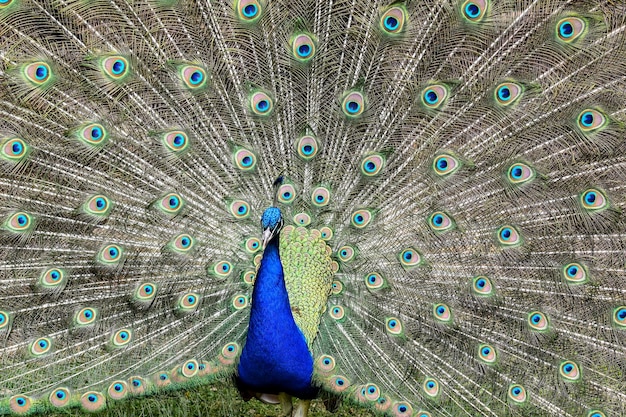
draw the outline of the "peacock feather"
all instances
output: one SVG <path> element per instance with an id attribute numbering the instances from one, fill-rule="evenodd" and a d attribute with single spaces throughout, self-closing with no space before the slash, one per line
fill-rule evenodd
<path id="1" fill-rule="evenodd" d="M 626 4 L 621 0 L 428 0 L 424 1 L 290 0 L 0 0 L 0 414 L 94 413 L 120 403 L 162 401 L 172 393 L 208 385 L 226 399 L 234 386 L 244 399 L 277 404 L 276 415 L 307 417 L 310 401 L 321 397 L 330 412 L 339 400 L 380 416 L 535 416 L 614 417 L 626 415 L 626 67 Z M 226 404 L 222 415 L 238 415 Z"/>

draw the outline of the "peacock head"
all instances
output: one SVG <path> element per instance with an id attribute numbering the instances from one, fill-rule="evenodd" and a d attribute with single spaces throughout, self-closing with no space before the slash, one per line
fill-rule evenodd
<path id="1" fill-rule="evenodd" d="M 284 223 L 281 211 L 278 207 L 268 207 L 264 212 L 261 219 L 261 222 L 263 230 L 263 248 L 265 248 L 272 238 L 278 234 L 282 228 Z"/>

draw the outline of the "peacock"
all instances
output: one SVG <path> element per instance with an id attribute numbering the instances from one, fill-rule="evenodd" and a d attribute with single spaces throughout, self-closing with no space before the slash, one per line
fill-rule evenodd
<path id="1" fill-rule="evenodd" d="M 273 404 L 274 415 L 307 417 L 311 401 L 326 404 L 329 415 L 339 403 L 389 416 L 537 416 L 616 417 L 626 415 L 626 125 L 626 3 L 622 0 L 131 0 L 0 0 L 0 413 L 17 415 L 97 412 L 123 402 L 146 401 L 198 386 L 237 389 L 244 400 Z"/>

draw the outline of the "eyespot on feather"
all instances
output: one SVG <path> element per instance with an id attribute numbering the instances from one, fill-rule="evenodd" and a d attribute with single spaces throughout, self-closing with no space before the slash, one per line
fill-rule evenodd
<path id="1" fill-rule="evenodd" d="M 9 312 L 4 310 L 0 310 L 0 331 L 4 331 L 10 328 L 10 325 L 12 320 L 12 316 Z"/>
<path id="2" fill-rule="evenodd" d="M 127 328 L 123 328 L 114 332 L 111 337 L 110 342 L 112 347 L 117 348 L 121 348 L 128 345 L 132 341 L 133 335 L 131 330 Z"/>
<path id="3" fill-rule="evenodd" d="M 54 407 L 59 408 L 63 408 L 69 404 L 71 398 L 71 394 L 68 388 L 62 387 L 53 390 L 48 397 L 50 404 Z"/>
<path id="4" fill-rule="evenodd" d="M 438 303 L 433 306 L 433 311 L 435 319 L 441 322 L 445 323 L 449 323 L 452 319 L 452 313 L 450 309 L 447 305 L 442 303 Z"/>
<path id="5" fill-rule="evenodd" d="M 179 297 L 177 305 L 177 310 L 182 313 L 190 313 L 194 311 L 198 308 L 200 301 L 200 297 L 197 293 L 193 292 L 189 292 L 184 294 Z"/>
<path id="6" fill-rule="evenodd" d="M 89 412 L 94 412 L 102 410 L 106 407 L 106 400 L 104 396 L 100 393 L 95 391 L 90 391 L 85 393 L 81 396 L 80 401 L 81 407 L 85 410 Z"/>
<path id="7" fill-rule="evenodd" d="M 258 116 L 268 116 L 272 113 L 273 107 L 273 101 L 268 94 L 262 91 L 256 91 L 251 94 L 249 99 L 250 101 L 250 108 L 253 113 Z"/>
<path id="8" fill-rule="evenodd" d="M 166 132 L 161 135 L 161 140 L 166 149 L 174 154 L 180 155 L 189 149 L 190 143 L 188 136 L 185 131 L 177 130 Z"/>
<path id="9" fill-rule="evenodd" d="M 108 130 L 101 124 L 96 122 L 93 122 L 82 125 L 75 130 L 74 137 L 80 142 L 91 147 L 96 147 L 96 148 L 104 146 L 108 142 L 109 138 Z"/>
<path id="10" fill-rule="evenodd" d="M 586 267 L 582 264 L 578 262 L 572 262 L 567 264 L 562 267 L 562 275 L 566 282 L 573 285 L 586 283 L 589 279 Z"/>
<path id="11" fill-rule="evenodd" d="M 371 221 L 373 217 L 371 211 L 367 209 L 361 209 L 354 212 L 351 217 L 351 225 L 358 229 L 362 229 L 366 227 Z"/>
<path id="12" fill-rule="evenodd" d="M 497 104 L 504 106 L 509 106 L 519 100 L 524 90 L 521 85 L 513 82 L 505 82 L 500 84 L 495 88 L 494 92 L 494 96 Z"/>
<path id="13" fill-rule="evenodd" d="M 363 159 L 360 166 L 362 174 L 367 177 L 373 177 L 379 175 L 383 169 L 385 164 L 385 157 L 381 154 L 372 154 Z"/>
<path id="14" fill-rule="evenodd" d="M 338 249 L 337 256 L 338 254 L 339 260 L 343 263 L 348 263 L 352 261 L 355 257 L 357 253 L 356 249 L 353 246 L 349 245 L 344 245 Z"/>
<path id="15" fill-rule="evenodd" d="M 182 65 L 179 69 L 179 75 L 185 87 L 190 90 L 199 90 L 207 85 L 207 73 L 205 69 L 199 66 L 195 65 Z"/>
<path id="16" fill-rule="evenodd" d="M 255 0 L 237 0 L 235 4 L 235 9 L 238 17 L 242 22 L 247 23 L 254 23 L 261 17 L 262 13 L 262 5 L 259 1 Z"/>
<path id="17" fill-rule="evenodd" d="M 565 43 L 572 43 L 579 39 L 581 39 L 587 30 L 587 24 L 585 20 L 578 17 L 571 16 L 562 19 L 558 21 L 555 27 L 556 31 L 556 35 L 558 40 Z"/>
<path id="18" fill-rule="evenodd" d="M 114 400 L 119 400 L 123 399 L 127 397 L 129 393 L 128 384 L 124 381 L 119 380 L 111 383 L 107 389 L 107 393 L 110 398 Z"/>
<path id="19" fill-rule="evenodd" d="M 14 137 L 12 138 L 8 138 L 0 139 L 0 158 L 6 161 L 13 163 L 17 163 L 24 160 L 30 152 L 31 148 L 23 139 Z"/>
<path id="20" fill-rule="evenodd" d="M 51 268 L 41 273 L 38 284 L 41 288 L 46 289 L 53 289 L 62 287 L 66 282 L 66 275 L 64 270 L 59 268 Z"/>
<path id="21" fill-rule="evenodd" d="M 480 344 L 478 348 L 478 357 L 485 363 L 490 365 L 495 363 L 497 359 L 497 352 L 494 347 L 488 344 Z"/>
<path id="22" fill-rule="evenodd" d="M 582 376 L 581 370 L 578 365 L 574 362 L 570 360 L 565 360 L 560 363 L 559 368 L 559 373 L 563 380 L 569 382 L 575 382 L 580 380 Z"/>
<path id="23" fill-rule="evenodd" d="M 4 224 L 4 228 L 9 231 L 18 234 L 24 234 L 29 232 L 34 229 L 35 224 L 34 219 L 32 215 L 28 213 L 19 211 L 13 214 L 8 217 Z"/>
<path id="24" fill-rule="evenodd" d="M 41 356 L 46 354 L 50 352 L 52 348 L 52 340 L 46 337 L 42 337 L 33 341 L 30 345 L 29 349 L 30 353 L 34 356 Z"/>
<path id="25" fill-rule="evenodd" d="M 433 109 L 437 109 L 444 105 L 448 98 L 450 92 L 448 87 L 442 84 L 435 84 L 425 87 L 422 91 L 420 97 L 422 104 L 428 108 Z"/>
<path id="26" fill-rule="evenodd" d="M 233 158 L 235 162 L 235 166 L 239 169 L 244 172 L 249 172 L 253 171 L 256 166 L 257 159 L 254 153 L 244 148 L 238 148 L 234 153 Z"/>
<path id="27" fill-rule="evenodd" d="M 242 200 L 235 200 L 230 203 L 229 208 L 230 213 L 232 214 L 234 218 L 238 220 L 247 218 L 250 214 L 250 207 L 248 203 Z"/>
<path id="28" fill-rule="evenodd" d="M 527 402 L 527 395 L 526 391 L 524 387 L 518 384 L 510 384 L 508 391 L 508 396 L 514 403 L 521 404 Z"/>
<path id="29" fill-rule="evenodd" d="M 608 200 L 606 196 L 603 192 L 595 188 L 591 188 L 584 191 L 580 194 L 580 203 L 584 209 L 590 212 L 595 212 L 600 211 L 608 207 Z"/>
<path id="30" fill-rule="evenodd" d="M 577 124 L 580 130 L 584 133 L 590 133 L 598 131 L 605 127 L 608 123 L 607 117 L 601 112 L 597 110 L 593 109 L 584 109 L 579 115 L 577 119 Z"/>
<path id="31" fill-rule="evenodd" d="M 33 404 L 33 400 L 29 397 L 24 395 L 14 395 L 9 400 L 9 409 L 16 414 L 21 415 L 25 414 L 29 412 Z"/>
<path id="32" fill-rule="evenodd" d="M 401 320 L 396 317 L 389 317 L 385 318 L 385 330 L 390 334 L 395 336 L 402 335 L 403 333 L 403 326 Z"/>
<path id="33" fill-rule="evenodd" d="M 296 225 L 305 227 L 306 226 L 310 225 L 311 221 L 311 217 L 309 214 L 305 213 L 298 213 L 293 217 L 293 221 Z"/>
<path id="34" fill-rule="evenodd" d="M 468 21 L 474 23 L 481 21 L 485 16 L 488 12 L 489 2 L 488 0 L 468 0 L 463 3 L 461 7 L 463 17 Z"/>
<path id="35" fill-rule="evenodd" d="M 103 218 L 109 215 L 112 208 L 112 204 L 110 199 L 106 196 L 102 194 L 97 194 L 92 196 L 83 204 L 82 209 L 83 212 L 98 218 Z"/>
<path id="36" fill-rule="evenodd" d="M 472 285 L 472 289 L 476 295 L 483 296 L 489 296 L 493 295 L 493 286 L 490 279 L 485 276 L 478 276 L 473 278 Z"/>
<path id="37" fill-rule="evenodd" d="M 444 212 L 439 211 L 432 214 L 429 218 L 428 223 L 432 230 L 438 233 L 444 232 L 452 229 L 455 227 L 455 223 L 453 219 L 449 215 Z"/>
<path id="38" fill-rule="evenodd" d="M 509 225 L 505 225 L 498 229 L 497 234 L 497 239 L 501 246 L 506 247 L 512 247 L 521 245 L 523 241 L 521 236 L 515 227 Z"/>
<path id="39" fill-rule="evenodd" d="M 315 363 L 316 369 L 323 373 L 329 373 L 333 371 L 335 369 L 336 365 L 335 359 L 332 356 L 328 355 L 321 355 L 316 361 Z"/>
<path id="40" fill-rule="evenodd" d="M 621 329 L 625 329 L 626 327 L 626 306 L 620 306 L 616 308 L 613 311 L 612 318 L 613 316 L 613 322 L 617 327 Z"/>
<path id="41" fill-rule="evenodd" d="M 441 153 L 434 158 L 432 166 L 433 171 L 436 175 L 441 177 L 445 177 L 455 172 L 459 169 L 461 165 L 459 160 L 455 157 L 447 153 Z"/>
<path id="42" fill-rule="evenodd" d="M 422 257 L 421 253 L 412 247 L 411 247 L 404 250 L 399 254 L 399 258 L 401 265 L 405 270 L 409 270 L 421 264 L 422 262 Z"/>
<path id="43" fill-rule="evenodd" d="M 403 6 L 397 5 L 388 8 L 381 17 L 380 22 L 380 26 L 384 34 L 388 35 L 395 36 L 399 34 L 405 29 L 405 25 L 407 20 L 407 15 L 406 11 Z"/>
<path id="44" fill-rule="evenodd" d="M 341 107 L 343 112 L 347 117 L 352 118 L 357 118 L 362 115 L 365 109 L 366 102 L 364 95 L 360 92 L 356 91 L 352 91 L 345 94 L 341 102 L 342 103 Z"/>
<path id="45" fill-rule="evenodd" d="M 98 261 L 103 264 L 108 265 L 114 265 L 118 264 L 121 260 L 123 256 L 123 249 L 119 246 L 114 244 L 110 244 L 103 247 L 100 251 L 98 257 Z"/>
<path id="46" fill-rule="evenodd" d="M 147 282 L 139 285 L 136 289 L 134 293 L 134 299 L 141 302 L 151 302 L 155 297 L 157 293 L 157 285 L 151 282 Z"/>
<path id="47" fill-rule="evenodd" d="M 392 407 L 393 416 L 396 417 L 411 417 L 413 414 L 413 410 L 412 406 L 408 403 L 404 401 L 399 401 L 401 402 L 395 402 Z"/>
<path id="48" fill-rule="evenodd" d="M 128 60 L 122 56 L 109 56 L 100 59 L 99 63 L 101 72 L 110 79 L 116 81 L 120 81 L 124 79 L 130 72 L 130 68 Z"/>
<path id="49" fill-rule="evenodd" d="M 533 168 L 526 164 L 520 162 L 514 164 L 510 166 L 507 172 L 507 180 L 512 184 L 516 185 L 520 185 L 533 180 L 535 178 L 536 174 Z"/>
<path id="50" fill-rule="evenodd" d="M 329 309 L 329 313 L 331 317 L 337 321 L 341 322 L 341 321 L 345 320 L 345 310 L 342 306 L 338 305 L 334 305 Z"/>
<path id="51" fill-rule="evenodd" d="M 45 86 L 50 83 L 53 79 L 52 69 L 49 64 L 43 61 L 35 62 L 23 65 L 22 70 L 22 74 L 25 78 L 32 86 L 37 87 L 41 87 Z"/>
<path id="52" fill-rule="evenodd" d="M 426 378 L 422 386 L 424 391 L 429 397 L 433 398 L 437 397 L 440 393 L 440 386 L 438 382 L 433 378 Z"/>
<path id="53" fill-rule="evenodd" d="M 291 48 L 293 57 L 298 61 L 304 63 L 308 62 L 315 56 L 316 50 L 316 43 L 312 36 L 308 34 L 304 33 L 300 33 L 294 35 L 291 39 Z"/>
<path id="54" fill-rule="evenodd" d="M 311 197 L 311 201 L 314 206 L 319 208 L 327 206 L 330 201 L 330 191 L 328 188 L 320 186 L 315 188 L 312 193 Z"/>
<path id="55" fill-rule="evenodd" d="M 380 273 L 376 272 L 372 272 L 372 273 L 366 275 L 365 277 L 365 281 L 366 287 L 370 290 L 377 290 L 385 287 L 386 286 L 386 282 L 382 275 Z"/>
<path id="56" fill-rule="evenodd" d="M 233 308 L 236 310 L 241 310 L 249 306 L 249 301 L 247 296 L 243 294 L 239 294 L 239 295 L 234 296 L 231 303 Z"/>
<path id="57" fill-rule="evenodd" d="M 295 201 L 296 193 L 295 187 L 290 183 L 284 183 L 278 188 L 277 193 L 277 197 L 278 201 L 284 204 L 290 204 Z"/>
<path id="58" fill-rule="evenodd" d="M 539 311 L 531 311 L 528 315 L 527 322 L 531 330 L 541 332 L 547 330 L 549 324 L 547 316 L 543 313 Z"/>
<path id="59" fill-rule="evenodd" d="M 97 309 L 90 307 L 84 307 L 76 312 L 74 316 L 74 321 L 73 319 L 75 325 L 80 327 L 87 326 L 94 324 L 97 318 L 98 314 Z"/>
<path id="60" fill-rule="evenodd" d="M 296 149 L 299 157 L 304 160 L 308 161 L 314 158 L 317 154 L 320 148 L 318 142 L 316 138 L 310 135 L 307 135 L 300 137 L 296 144 Z"/>

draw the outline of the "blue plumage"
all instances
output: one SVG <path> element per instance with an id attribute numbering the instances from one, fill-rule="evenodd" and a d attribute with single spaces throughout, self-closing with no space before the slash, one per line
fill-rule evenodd
<path id="1" fill-rule="evenodd" d="M 294 321 L 284 280 L 284 274 L 279 251 L 279 234 L 275 232 L 265 248 L 256 279 L 253 294 L 248 333 L 238 367 L 238 379 L 241 387 L 256 393 L 267 393 L 276 394 L 283 392 L 301 398 L 313 398 L 317 391 L 311 384 L 313 369 L 313 359 L 303 334 Z M 264 214 L 262 222 L 267 232 L 273 230 L 282 223 L 279 209 L 269 208 Z"/>

